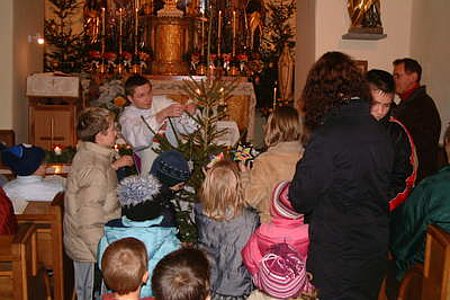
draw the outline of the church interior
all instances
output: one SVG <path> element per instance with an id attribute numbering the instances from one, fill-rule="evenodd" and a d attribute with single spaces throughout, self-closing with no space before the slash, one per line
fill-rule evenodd
<path id="1" fill-rule="evenodd" d="M 190 100 L 182 90 L 183 81 L 212 78 L 225 83 L 219 87 L 218 106 L 226 112 L 227 118 L 223 125 L 230 130 L 228 146 L 235 144 L 241 137 L 259 148 L 264 145 L 263 125 L 275 107 L 288 106 L 298 107 L 309 70 L 325 52 L 336 51 L 348 54 L 364 72 L 373 69 L 380 69 L 392 73 L 394 60 L 409 57 L 419 61 L 423 69 L 421 83 L 434 100 L 441 119 L 440 146 L 443 154 L 445 128 L 450 125 L 450 86 L 447 81 L 450 73 L 450 17 L 450 0 L 366 1 L 378 4 L 376 25 L 355 25 L 355 17 L 351 15 L 350 3 L 359 1 L 325 0 L 169 0 L 163 1 L 141 0 L 2 0 L 0 4 L 0 64 L 3 68 L 0 77 L 0 139 L 10 144 L 28 143 L 44 148 L 53 156 L 53 174 L 67 174 L 67 161 L 73 157 L 77 141 L 75 125 L 80 111 L 89 106 L 102 106 L 120 114 L 127 100 L 123 92 L 114 92 L 130 75 L 139 74 L 151 80 L 154 95 L 170 95 L 173 100 L 185 104 Z M 0 299 L 74 299 L 72 262 L 63 251 L 63 236 L 64 194 L 60 193 L 49 203 L 33 203 L 18 220 L 23 225 L 13 238 L 0 238 Z M 441 291 L 443 296 L 450 297 L 450 235 L 433 227 L 428 234 L 438 242 L 427 244 L 425 269 L 416 268 L 407 275 L 408 281 L 401 285 L 399 299 L 420 299 L 432 287 Z M 442 265 L 444 276 L 422 279 L 431 265 Z M 63 12 L 56 3 L 73 3 L 73 11 L 62 19 L 56 12 Z M 386 283 L 384 280 L 378 299 L 387 300 L 384 290 Z M 69 32 L 62 29 L 61 21 L 71 24 Z M 63 90 L 55 91 L 55 84 L 62 86 Z M 21 292 L 14 291 L 15 286 L 22 286 Z M 3 298 L 1 291 L 6 291 L 8 298 Z M 74 48 L 66 47 L 69 42 Z"/>

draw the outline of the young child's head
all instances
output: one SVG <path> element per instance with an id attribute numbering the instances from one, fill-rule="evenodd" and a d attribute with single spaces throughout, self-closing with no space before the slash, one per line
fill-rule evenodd
<path id="1" fill-rule="evenodd" d="M 292 107 L 288 106 L 284 106 L 278 108 L 272 112 L 267 121 L 265 129 L 265 135 L 264 140 L 265 144 L 269 147 L 276 146 L 278 143 L 283 142 L 295 141 L 300 140 L 301 134 L 301 127 L 300 122 L 299 115 L 296 109 Z"/>
<path id="2" fill-rule="evenodd" d="M 277 184 L 276 184 L 273 190 L 272 195 L 270 213 L 273 218 L 280 218 L 294 220 L 300 219 L 304 216 L 294 210 L 290 201 L 288 198 L 288 192 L 290 183 L 287 181 L 283 181 Z"/>
<path id="3" fill-rule="evenodd" d="M 45 157 L 45 152 L 42 148 L 30 145 L 24 144 L 20 144 L 8 148 L 4 148 L 1 153 L 3 163 L 9 167 L 12 171 L 12 172 L 18 176 L 25 176 L 34 175 L 45 176 L 45 165 L 44 161 Z"/>
<path id="4" fill-rule="evenodd" d="M 133 75 L 126 80 L 125 85 L 125 91 L 127 98 L 132 104 L 138 108 L 143 109 L 147 109 L 151 108 L 152 104 L 152 85 L 148 79 L 140 75 Z"/>
<path id="5" fill-rule="evenodd" d="M 184 157 L 183 154 L 178 151 L 174 150 L 169 150 L 161 153 L 154 161 L 151 168 L 150 173 L 157 178 L 162 184 L 171 188 L 175 191 L 181 189 L 183 185 L 189 178 L 191 174 L 188 163 Z"/>
<path id="6" fill-rule="evenodd" d="M 159 261 L 153 273 L 152 280 L 152 287 L 154 294 L 155 300 L 203 300 L 208 299 L 210 294 L 209 289 L 210 288 L 209 279 L 210 274 L 208 261 L 205 255 L 201 250 L 190 248 L 183 248 L 169 254 Z"/>
<path id="7" fill-rule="evenodd" d="M 234 162 L 226 160 L 221 160 L 214 164 L 211 168 L 207 170 L 206 177 L 202 185 L 200 193 L 200 199 L 203 205 L 203 212 L 210 218 L 219 221 L 232 219 L 239 214 L 244 206 L 244 201 L 243 190 L 239 171 L 237 166 Z"/>
<path id="8" fill-rule="evenodd" d="M 135 292 L 139 293 L 141 285 L 147 281 L 148 277 L 147 265 L 148 261 L 147 251 L 144 243 L 134 238 L 124 238 L 111 243 L 106 249 L 102 258 L 101 267 L 103 278 L 106 285 L 109 289 L 121 296 Z"/>
<path id="9" fill-rule="evenodd" d="M 152 175 L 143 175 L 139 176 L 130 176 L 123 179 L 118 186 L 117 191 L 118 199 L 121 204 L 124 215 L 129 219 L 133 221 L 142 221 L 154 219 L 161 215 L 162 207 L 159 198 L 157 197 L 160 192 L 161 186 L 160 182 Z"/>
<path id="10" fill-rule="evenodd" d="M 111 147 L 114 145 L 117 135 L 117 131 L 114 122 L 114 114 L 110 111 L 104 108 L 96 107 L 90 107 L 81 112 L 78 118 L 77 130 L 78 138 L 83 141 L 91 142 L 99 144 L 103 146 Z"/>

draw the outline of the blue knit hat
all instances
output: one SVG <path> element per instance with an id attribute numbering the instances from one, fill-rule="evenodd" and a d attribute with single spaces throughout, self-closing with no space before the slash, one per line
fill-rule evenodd
<path id="1" fill-rule="evenodd" d="M 171 187 L 180 183 L 188 180 L 191 174 L 188 163 L 184 157 L 183 154 L 178 151 L 174 150 L 170 150 L 161 153 L 154 161 L 151 168 L 150 173 L 159 179 L 159 181 L 167 186 Z"/>
<path id="2" fill-rule="evenodd" d="M 9 148 L 4 149 L 2 152 L 2 159 L 3 163 L 9 167 L 12 171 L 14 173 L 19 176 L 27 176 L 31 175 L 40 167 L 43 162 L 45 158 L 45 151 L 41 148 L 26 144 L 20 144 Z"/>

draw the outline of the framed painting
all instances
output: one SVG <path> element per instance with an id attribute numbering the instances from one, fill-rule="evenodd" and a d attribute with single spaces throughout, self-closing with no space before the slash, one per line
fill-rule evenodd
<path id="1" fill-rule="evenodd" d="M 363 74 L 365 74 L 368 70 L 368 61 L 366 60 L 355 60 L 355 63 L 358 68 L 361 72 Z"/>

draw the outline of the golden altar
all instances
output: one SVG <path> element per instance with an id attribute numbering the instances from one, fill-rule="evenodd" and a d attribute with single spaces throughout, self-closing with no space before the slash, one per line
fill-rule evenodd
<path id="1" fill-rule="evenodd" d="M 245 130 L 247 130 L 247 141 L 252 141 L 254 137 L 254 123 L 256 102 L 256 98 L 252 82 L 247 82 L 247 78 L 242 77 L 237 87 L 233 91 L 230 98 L 226 100 L 228 119 L 236 122 L 241 133 Z M 202 76 L 195 76 L 191 77 L 187 76 L 151 76 L 145 76 L 151 81 L 153 88 L 153 95 L 166 95 L 170 98 L 178 102 L 185 103 L 188 99 L 187 94 L 182 90 L 183 80 L 188 80 L 192 78 L 197 81 L 206 80 L 206 77 Z M 222 80 L 235 80 L 235 77 L 223 77 Z"/>

